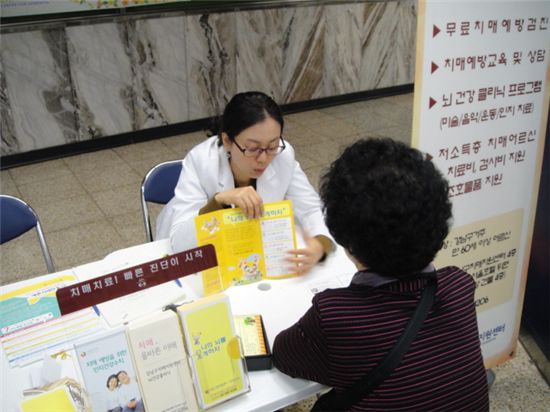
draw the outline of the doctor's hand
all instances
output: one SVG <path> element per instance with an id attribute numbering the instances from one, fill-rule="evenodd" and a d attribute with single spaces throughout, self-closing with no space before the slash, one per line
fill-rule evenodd
<path id="1" fill-rule="evenodd" d="M 219 204 L 226 205 L 233 205 L 242 209 L 243 213 L 249 218 L 258 218 L 262 216 L 264 212 L 262 199 L 257 192 L 252 186 L 246 186 L 225 191 L 215 194 L 214 198 Z"/>
<path id="2" fill-rule="evenodd" d="M 291 268 L 291 270 L 294 274 L 301 275 L 306 273 L 314 267 L 321 259 L 325 253 L 323 246 L 320 240 L 314 237 L 305 237 L 306 248 L 288 250 L 288 253 L 293 256 L 287 258 L 286 260 L 295 264 Z"/>

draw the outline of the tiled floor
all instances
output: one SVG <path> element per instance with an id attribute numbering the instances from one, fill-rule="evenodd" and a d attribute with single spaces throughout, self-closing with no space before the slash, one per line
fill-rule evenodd
<path id="1" fill-rule="evenodd" d="M 55 264 L 59 270 L 100 259 L 112 251 L 145 242 L 139 191 L 142 178 L 152 166 L 163 161 L 183 158 L 189 149 L 205 138 L 204 131 L 167 138 L 0 171 L 0 193 L 21 197 L 33 207 L 40 217 Z M 410 144 L 412 118 L 412 93 L 287 115 L 284 135 L 296 149 L 297 157 L 313 184 L 317 185 L 322 171 L 338 154 L 342 147 L 361 137 L 374 136 L 389 136 Z M 550 392 L 546 383 L 521 347 L 517 358 L 498 368 L 496 382 L 491 391 L 491 411 L 550 411 Z M 1 247 L 0 285 L 45 273 L 45 266 L 33 231 Z M 290 410 L 302 410 L 300 404 Z M 160 207 L 152 207 L 155 213 Z"/>

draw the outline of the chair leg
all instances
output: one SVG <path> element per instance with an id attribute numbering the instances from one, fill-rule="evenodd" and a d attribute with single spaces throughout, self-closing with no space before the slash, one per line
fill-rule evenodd
<path id="1" fill-rule="evenodd" d="M 37 222 L 36 228 L 40 246 L 47 266 L 48 273 L 53 273 L 56 271 L 54 265 L 49 249 L 46 242 L 45 237 L 43 232 L 39 221 Z"/>
<path id="2" fill-rule="evenodd" d="M 149 214 L 148 211 L 148 207 L 146 202 L 142 195 L 142 197 L 141 201 L 142 205 L 143 218 L 147 242 L 152 242 L 153 240 L 152 231 Z"/>
<path id="3" fill-rule="evenodd" d="M 495 372 L 491 369 L 487 369 L 486 372 L 487 383 L 488 385 L 489 390 L 490 390 L 496 378 L 496 376 Z"/>

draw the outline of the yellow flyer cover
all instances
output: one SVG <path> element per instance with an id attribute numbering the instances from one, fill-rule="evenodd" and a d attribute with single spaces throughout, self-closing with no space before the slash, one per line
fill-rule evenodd
<path id="1" fill-rule="evenodd" d="M 213 244 L 215 248 L 219 267 L 202 272 L 205 295 L 218 293 L 233 285 L 242 285 L 265 279 L 283 278 L 295 276 L 287 270 L 289 265 L 285 259 L 287 251 L 296 247 L 295 225 L 291 201 L 283 201 L 264 204 L 264 216 L 256 219 L 248 219 L 239 208 L 225 209 L 197 216 L 195 222 L 198 245 Z"/>
<path id="2" fill-rule="evenodd" d="M 23 412 L 43 412 L 47 411 L 66 412 L 77 412 L 78 410 L 73 400 L 67 387 L 60 387 L 53 390 L 29 398 L 22 401 L 20 405 L 20 410 Z"/>
<path id="3" fill-rule="evenodd" d="M 249 391 L 248 377 L 242 361 L 239 343 L 235 335 L 235 330 L 228 296 L 221 294 L 215 294 L 181 306 L 177 308 L 185 338 L 185 343 L 189 356 L 196 394 L 201 409 L 206 409 L 239 395 Z"/>

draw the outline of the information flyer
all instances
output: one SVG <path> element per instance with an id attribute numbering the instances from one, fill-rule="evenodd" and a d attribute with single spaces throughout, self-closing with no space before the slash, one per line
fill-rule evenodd
<path id="1" fill-rule="evenodd" d="M 449 182 L 454 216 L 453 228 L 436 260 L 437 266 L 454 265 L 462 267 L 473 276 L 477 286 L 476 301 L 480 338 L 487 368 L 492 367 L 514 356 L 518 337 L 545 139 L 549 105 L 550 1 L 482 1 L 420 0 L 418 13 L 417 52 L 412 145 L 430 155 Z"/>
<path id="2" fill-rule="evenodd" d="M 214 245 L 216 252 L 218 267 L 202 272 L 203 284 L 205 295 L 221 292 L 231 286 L 242 285 L 259 281 L 263 279 L 278 279 L 295 276 L 290 270 L 289 265 L 286 259 L 288 250 L 296 248 L 296 235 L 291 201 L 286 200 L 264 204 L 264 215 L 257 219 L 248 219 L 239 208 L 224 209 L 197 216 L 195 220 L 196 234 L 199 245 Z"/>

